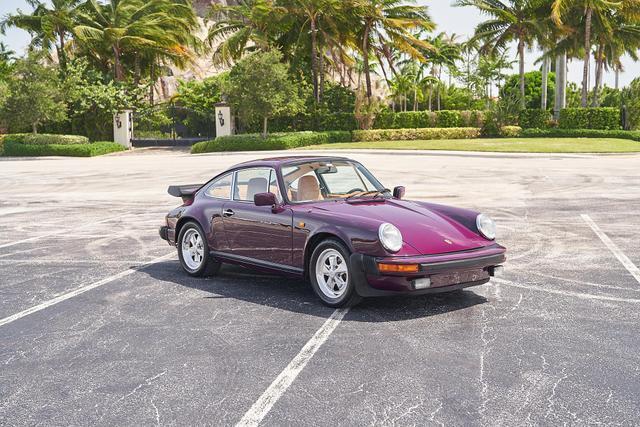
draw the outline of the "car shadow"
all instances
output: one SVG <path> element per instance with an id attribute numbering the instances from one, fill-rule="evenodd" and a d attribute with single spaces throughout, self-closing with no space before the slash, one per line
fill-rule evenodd
<path id="1" fill-rule="evenodd" d="M 209 299 L 231 298 L 247 302 L 318 317 L 327 318 L 335 310 L 323 305 L 308 284 L 301 280 L 272 275 L 232 265 L 223 265 L 217 276 L 202 278 L 195 278 L 185 274 L 177 261 L 166 261 L 149 265 L 139 270 L 141 274 L 145 274 L 162 282 L 167 282 L 210 293 L 202 298 Z M 367 298 L 351 309 L 345 320 L 364 322 L 387 322 L 400 321 L 440 315 L 486 303 L 488 299 L 468 289 L 447 293 L 417 296 L 402 296 Z"/>

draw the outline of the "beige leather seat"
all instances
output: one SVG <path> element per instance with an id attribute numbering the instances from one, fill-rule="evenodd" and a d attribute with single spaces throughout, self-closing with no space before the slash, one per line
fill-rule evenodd
<path id="1" fill-rule="evenodd" d="M 254 199 L 255 194 L 267 192 L 268 190 L 268 182 L 266 178 L 256 177 L 257 178 L 252 178 L 248 181 L 247 188 L 247 194 L 246 199 L 251 201 L 255 200 Z"/>
<path id="2" fill-rule="evenodd" d="M 318 181 L 314 176 L 310 175 L 306 175 L 299 178 L 297 194 L 297 201 L 307 201 L 320 200 L 321 198 L 320 190 Z"/>

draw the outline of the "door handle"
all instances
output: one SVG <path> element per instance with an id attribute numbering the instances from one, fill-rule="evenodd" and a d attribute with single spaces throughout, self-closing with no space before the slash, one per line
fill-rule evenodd
<path id="1" fill-rule="evenodd" d="M 234 211 L 231 209 L 224 209 L 222 213 L 224 217 L 230 217 L 234 215 Z"/>

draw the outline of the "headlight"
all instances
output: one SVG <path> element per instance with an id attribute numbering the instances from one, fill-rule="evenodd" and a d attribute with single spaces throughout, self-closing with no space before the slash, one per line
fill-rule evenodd
<path id="1" fill-rule="evenodd" d="M 384 248 L 391 252 L 396 252 L 400 250 L 402 246 L 403 241 L 402 236 L 398 228 L 393 225 L 389 223 L 385 223 L 380 225 L 378 233 L 379 239 Z"/>
<path id="2" fill-rule="evenodd" d="M 476 224 L 477 228 L 483 237 L 490 240 L 494 240 L 496 236 L 496 226 L 494 221 L 488 216 L 484 214 L 479 214 L 476 219 Z"/>

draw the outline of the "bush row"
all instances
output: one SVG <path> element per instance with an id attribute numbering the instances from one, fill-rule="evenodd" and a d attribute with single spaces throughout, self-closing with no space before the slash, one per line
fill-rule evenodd
<path id="1" fill-rule="evenodd" d="M 524 129 L 521 134 L 522 137 L 552 137 L 561 138 L 565 137 L 582 138 L 615 138 L 632 140 L 636 141 L 640 141 L 640 131 L 609 130 L 589 129 L 570 129 L 555 128 L 551 129 Z"/>
<path id="2" fill-rule="evenodd" d="M 358 130 L 352 132 L 352 141 L 356 142 L 363 141 L 411 140 L 455 139 L 466 139 L 477 138 L 480 134 L 480 129 L 472 127 L 463 127 L 459 128 L 426 128 L 404 129 L 388 129 Z"/>
<path id="3" fill-rule="evenodd" d="M 376 117 L 373 128 L 378 129 L 395 129 L 418 128 L 447 128 L 470 127 L 482 127 L 484 122 L 484 112 L 480 111 L 466 111 L 443 110 L 439 111 L 426 111 L 387 113 L 380 114 Z"/>
<path id="4" fill-rule="evenodd" d="M 265 140 L 258 134 L 245 134 L 220 137 L 214 140 L 197 143 L 192 146 L 191 152 L 195 154 L 199 153 L 229 151 L 250 151 L 273 150 L 288 149 L 312 145 L 325 144 L 351 141 L 351 133 L 347 131 L 330 131 L 328 132 L 306 132 L 278 133 L 270 134 Z"/>
<path id="5" fill-rule="evenodd" d="M 559 127 L 565 129 L 592 129 L 613 130 L 620 129 L 620 110 L 616 108 L 605 107 L 599 108 L 568 108 L 561 110 L 559 120 Z"/>
<path id="6" fill-rule="evenodd" d="M 101 142 L 74 144 L 24 144 L 5 138 L 4 147 L 4 156 L 60 156 L 83 157 L 90 157 L 97 156 L 114 152 L 123 151 L 125 147 L 113 142 Z"/>
<path id="7" fill-rule="evenodd" d="M 538 108 L 539 109 L 526 109 L 521 111 L 519 117 L 519 126 L 524 129 L 535 128 L 541 129 L 549 127 L 552 117 L 551 112 L 547 110 L 543 110 Z"/>
<path id="8" fill-rule="evenodd" d="M 78 135 L 45 134 L 21 133 L 23 134 L 8 134 L 4 136 L 5 142 L 12 142 L 21 144 L 38 145 L 48 145 L 52 144 L 59 145 L 71 145 L 88 144 L 89 140 L 87 137 Z"/>

